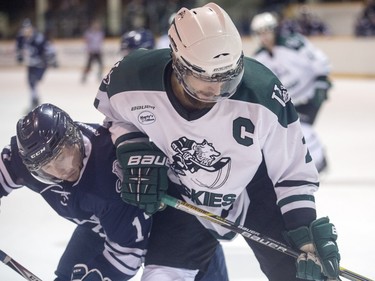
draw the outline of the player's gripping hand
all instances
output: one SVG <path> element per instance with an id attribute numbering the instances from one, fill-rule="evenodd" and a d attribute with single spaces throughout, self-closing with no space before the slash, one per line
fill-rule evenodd
<path id="1" fill-rule="evenodd" d="M 335 280 L 338 278 L 340 270 L 339 266 L 340 256 L 336 241 L 337 237 L 335 226 L 329 221 L 328 217 L 323 217 L 312 222 L 309 227 L 300 227 L 287 233 L 289 240 L 293 246 L 305 252 L 299 256 L 296 262 L 297 270 L 297 277 L 306 280 L 314 280 L 318 281 L 327 279 L 327 278 Z"/>
<path id="2" fill-rule="evenodd" d="M 124 201 L 130 204 L 145 210 L 146 214 L 153 214 L 159 210 L 163 209 L 161 199 L 166 192 L 168 185 L 167 170 L 168 172 L 167 160 L 166 156 L 158 149 L 149 143 L 132 143 L 119 146 L 116 151 L 118 160 L 123 170 L 123 178 L 121 196 Z"/>
<path id="3" fill-rule="evenodd" d="M 21 55 L 17 55 L 16 59 L 17 57 L 17 62 L 18 64 L 22 64 L 24 60 L 23 56 Z"/>
<path id="4" fill-rule="evenodd" d="M 84 264 L 78 264 L 74 266 L 71 278 L 71 281 L 111 281 L 111 279 L 103 277 L 99 270 L 95 269 L 88 270 L 88 267 Z"/>

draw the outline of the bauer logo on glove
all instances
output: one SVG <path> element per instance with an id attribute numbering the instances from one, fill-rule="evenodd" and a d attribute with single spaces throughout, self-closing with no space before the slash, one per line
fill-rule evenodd
<path id="1" fill-rule="evenodd" d="M 134 153 L 134 155 L 129 157 L 129 159 L 127 165 L 129 167 L 134 166 L 139 167 L 143 166 L 147 167 L 152 166 L 158 167 L 156 166 L 166 166 L 167 164 L 167 158 L 166 156 L 146 155 L 140 155 L 136 153 Z"/>
<path id="2" fill-rule="evenodd" d="M 132 143 L 119 146 L 117 149 L 117 157 L 123 170 L 123 178 L 121 194 L 121 198 L 126 202 L 145 210 L 146 213 L 151 215 L 162 209 L 164 205 L 161 202 L 161 197 L 165 194 L 168 187 L 168 176 L 167 178 L 168 164 L 167 158 L 163 153 L 163 152 L 153 146 L 149 143 Z"/>

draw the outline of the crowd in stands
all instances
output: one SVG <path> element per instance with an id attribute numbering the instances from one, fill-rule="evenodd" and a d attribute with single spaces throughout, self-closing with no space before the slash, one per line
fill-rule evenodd
<path id="1" fill-rule="evenodd" d="M 117 36 L 120 34 L 111 34 L 106 28 L 106 1 L 62 0 L 64 1 L 49 1 L 49 5 L 45 15 L 45 34 L 54 38 L 81 38 L 85 31 L 94 20 L 98 19 L 102 22 L 106 37 L 111 36 Z M 166 31 L 169 24 L 168 20 L 172 14 L 182 7 L 192 8 L 201 2 L 197 0 L 162 0 L 158 1 L 144 0 L 131 0 L 127 1 L 123 1 L 121 15 L 121 34 L 133 30 L 143 27 L 152 31 L 157 37 L 163 35 Z M 317 14 L 308 9 L 308 5 L 303 4 L 294 15 L 283 16 L 283 11 L 287 8 L 291 1 L 275 1 L 283 4 L 280 6 L 271 5 L 259 7 L 259 9 L 275 12 L 280 16 L 281 22 L 281 28 L 286 34 L 295 33 L 300 33 L 307 36 L 322 35 L 334 35 L 325 21 Z M 353 26 L 352 34 L 356 36 L 375 36 L 375 0 L 364 0 L 363 5 L 363 9 Z M 251 31 L 242 27 L 248 27 L 249 22 L 252 18 L 251 14 L 254 14 L 259 11 L 248 12 L 249 16 L 238 22 L 240 33 L 247 35 L 251 34 Z"/>
<path id="2" fill-rule="evenodd" d="M 309 8 L 304 4 L 299 10 L 299 12 L 295 18 L 283 17 L 281 21 L 281 31 L 285 34 L 300 33 L 306 36 L 329 35 L 330 31 L 326 23 L 322 20 L 315 14 L 309 10 Z"/>
<path id="3" fill-rule="evenodd" d="M 354 32 L 356 36 L 374 36 L 375 34 L 375 0 L 366 0 L 366 5 L 363 10 L 359 18 L 358 18 L 356 23 Z"/>

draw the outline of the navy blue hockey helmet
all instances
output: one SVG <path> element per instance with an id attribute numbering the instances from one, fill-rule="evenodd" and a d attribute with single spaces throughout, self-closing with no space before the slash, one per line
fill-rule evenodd
<path id="1" fill-rule="evenodd" d="M 56 179 L 50 178 L 40 169 L 42 167 L 57 156 L 65 145 L 69 145 L 78 144 L 82 159 L 84 153 L 84 149 L 82 136 L 80 130 L 67 113 L 54 105 L 46 103 L 38 106 L 18 121 L 16 130 L 17 132 L 17 142 L 19 150 L 19 154 L 23 162 L 31 173 L 45 179 L 56 181 Z"/>
<path id="2" fill-rule="evenodd" d="M 149 49 L 153 49 L 155 46 L 155 39 L 153 34 L 150 30 L 144 29 L 138 29 L 140 30 L 135 30 L 128 32 L 127 32 L 122 36 L 121 41 L 121 50 L 124 51 L 130 51 L 135 50 L 141 48 Z"/>
<path id="3" fill-rule="evenodd" d="M 22 28 L 32 27 L 32 23 L 30 19 L 29 18 L 25 18 L 22 22 Z"/>

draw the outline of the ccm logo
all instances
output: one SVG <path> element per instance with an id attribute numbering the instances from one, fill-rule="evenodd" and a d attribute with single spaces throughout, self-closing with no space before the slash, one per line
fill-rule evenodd
<path id="1" fill-rule="evenodd" d="M 44 147 L 38 151 L 30 156 L 31 159 L 35 159 L 34 158 L 39 156 L 40 155 L 45 151 L 46 151 L 46 148 Z"/>
<path id="2" fill-rule="evenodd" d="M 145 155 L 139 156 L 141 155 L 130 156 L 128 163 L 129 166 L 136 165 L 154 165 L 165 166 L 167 163 L 167 159 L 165 156 Z"/>

